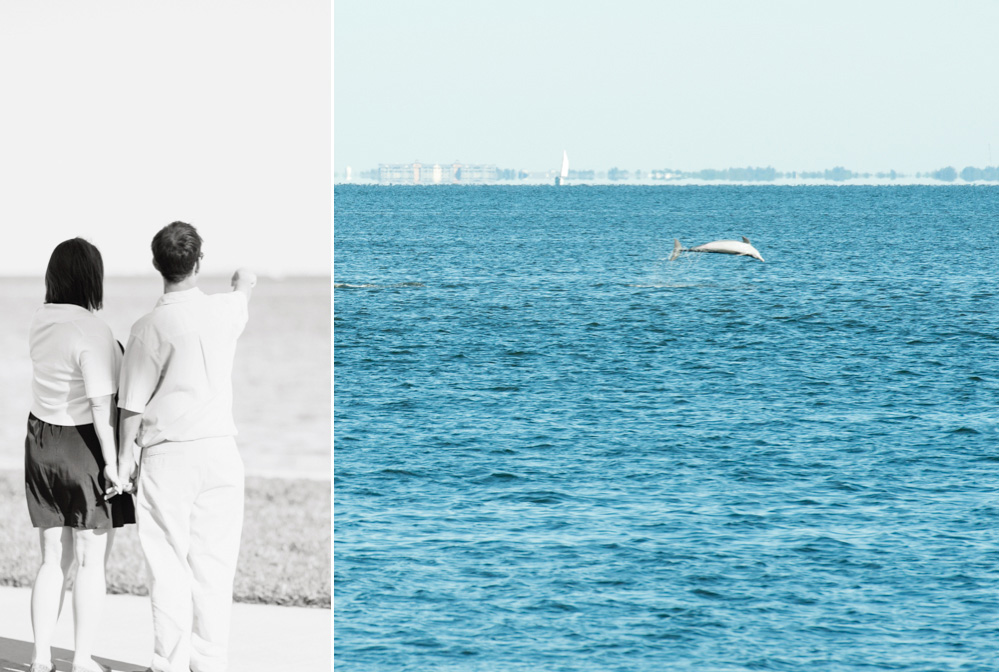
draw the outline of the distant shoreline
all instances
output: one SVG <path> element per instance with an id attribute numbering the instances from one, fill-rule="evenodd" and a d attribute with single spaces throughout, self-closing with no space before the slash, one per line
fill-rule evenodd
<path id="1" fill-rule="evenodd" d="M 859 178 L 839 181 L 819 179 L 782 179 L 766 181 L 708 180 L 687 179 L 665 180 L 621 180 L 615 181 L 605 180 L 567 181 L 561 187 L 602 186 L 642 186 L 667 187 L 690 186 L 784 186 L 788 187 L 809 186 L 939 186 L 943 187 L 966 186 L 988 186 L 999 187 L 999 182 L 991 181 L 978 181 L 968 182 L 958 179 L 951 182 L 936 180 L 929 178 L 895 179 Z M 476 187 L 517 186 L 532 187 L 555 186 L 553 181 L 533 180 L 515 181 L 500 181 L 484 183 L 422 184 L 398 183 L 385 183 L 369 180 L 353 180 L 349 181 L 333 181 L 335 186 L 429 187 L 453 186 Z"/>

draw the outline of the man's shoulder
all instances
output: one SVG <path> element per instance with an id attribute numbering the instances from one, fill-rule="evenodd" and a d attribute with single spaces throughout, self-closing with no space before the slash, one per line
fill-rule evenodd
<path id="1" fill-rule="evenodd" d="M 206 294 L 202 293 L 179 302 L 158 304 L 154 309 L 137 320 L 132 326 L 131 335 L 141 337 L 156 334 L 173 333 L 178 329 L 190 329 L 191 325 L 201 323 L 207 315 L 246 314 L 247 300 L 243 292 L 227 292 L 229 293 Z"/>
<path id="2" fill-rule="evenodd" d="M 228 303 L 244 304 L 248 301 L 245 293 L 240 291 L 228 291 L 205 295 L 210 300 Z"/>
<path id="3" fill-rule="evenodd" d="M 130 331 L 133 336 L 143 334 L 156 329 L 158 324 L 162 322 L 163 318 L 162 312 L 159 306 L 145 314 L 133 323 Z"/>
<path id="4" fill-rule="evenodd" d="M 146 313 L 139 318 L 134 322 L 133 327 L 140 326 L 145 326 L 156 321 L 158 317 L 158 308 L 154 308 L 154 309 Z"/>
<path id="5" fill-rule="evenodd" d="M 221 307 L 228 312 L 232 319 L 242 322 L 246 321 L 248 310 L 248 297 L 243 291 L 232 291 L 230 292 L 220 293 L 208 295 L 209 299 L 214 302 L 214 306 Z"/>

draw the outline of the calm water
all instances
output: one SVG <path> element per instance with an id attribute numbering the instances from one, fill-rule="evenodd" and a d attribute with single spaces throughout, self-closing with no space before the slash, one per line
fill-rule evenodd
<path id="1" fill-rule="evenodd" d="M 335 190 L 335 661 L 342 672 L 388 670 L 719 670 L 999 670 L 999 304 L 999 187 L 339 187 Z M 767 261 L 705 253 L 667 262 L 675 236 L 687 245 L 747 235 Z"/>

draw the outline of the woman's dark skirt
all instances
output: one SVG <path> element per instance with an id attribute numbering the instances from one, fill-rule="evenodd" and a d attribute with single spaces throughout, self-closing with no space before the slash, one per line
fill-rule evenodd
<path id="1" fill-rule="evenodd" d="M 103 472 L 105 462 L 93 424 L 78 426 L 62 426 L 49 424 L 29 414 L 25 447 L 25 479 L 27 503 L 32 524 L 35 528 L 68 527 L 79 529 L 107 529 L 135 523 L 134 503 L 130 494 L 122 494 L 105 501 L 106 481 Z"/>

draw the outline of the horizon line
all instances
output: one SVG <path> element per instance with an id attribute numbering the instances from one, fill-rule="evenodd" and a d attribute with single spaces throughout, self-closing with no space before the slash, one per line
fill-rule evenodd
<path id="1" fill-rule="evenodd" d="M 943 180 L 930 177 L 915 178 L 851 178 L 840 180 L 820 178 L 779 178 L 772 180 L 746 180 L 687 178 L 663 180 L 653 180 L 648 178 L 606 179 L 568 179 L 560 186 L 657 186 L 664 187 L 675 186 L 763 186 L 800 187 L 822 186 L 999 186 L 999 180 L 980 180 L 966 181 L 960 178 L 952 180 Z M 451 186 L 468 187 L 503 186 L 555 186 L 549 178 L 530 178 L 519 180 L 494 180 L 486 182 L 444 183 L 381 182 L 377 179 L 353 178 L 334 180 L 334 186 L 384 186 L 429 187 Z"/>
<path id="2" fill-rule="evenodd" d="M 277 272 L 257 272 L 257 276 L 269 280 L 281 281 L 289 280 L 332 278 L 332 271 L 314 273 L 304 272 L 285 273 Z M 145 272 L 105 273 L 103 279 L 148 279 L 163 280 L 161 276 L 154 271 L 150 273 Z M 38 280 L 44 282 L 44 272 L 37 274 L 15 272 L 11 273 L 0 271 L 0 278 L 9 279 L 15 279 Z M 231 279 L 232 273 L 208 273 L 199 274 L 199 278 L 214 281 L 220 279 Z"/>

